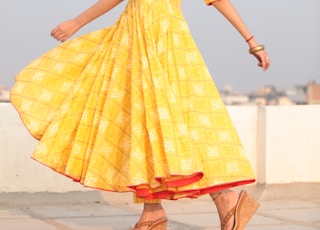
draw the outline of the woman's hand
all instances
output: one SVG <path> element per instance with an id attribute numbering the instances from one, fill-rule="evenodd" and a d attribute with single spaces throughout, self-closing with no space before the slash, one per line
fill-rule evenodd
<path id="1" fill-rule="evenodd" d="M 258 60 L 258 64 L 256 64 L 264 70 L 262 71 L 266 71 L 270 66 L 270 60 L 268 56 L 266 51 L 265 50 L 261 50 L 261 51 L 256 52 L 252 55 Z"/>
<path id="2" fill-rule="evenodd" d="M 251 54 L 258 60 L 258 64 L 257 65 L 262 68 L 263 71 L 266 71 L 270 66 L 270 60 L 267 53 L 264 49 L 262 50 L 260 50 Z M 255 40 L 253 36 L 248 42 L 247 40 L 249 47 L 249 49 L 252 49 L 259 46 L 257 42 Z"/>
<path id="3" fill-rule="evenodd" d="M 252 48 L 258 46 L 254 38 L 245 25 L 237 11 L 233 5 L 230 0 L 220 0 L 218 1 L 213 1 L 212 4 L 218 11 L 223 14 L 228 21 L 229 21 L 248 43 L 249 44 L 249 48 Z M 270 61 L 267 54 L 264 50 L 256 51 L 253 55 L 257 58 L 258 62 L 258 66 L 262 68 L 265 72 L 269 67 L 270 65 Z"/>
<path id="4" fill-rule="evenodd" d="M 67 40 L 69 38 L 81 28 L 80 24 L 74 19 L 72 19 L 61 23 L 51 31 L 51 36 L 57 40 L 63 42 Z"/>
<path id="5" fill-rule="evenodd" d="M 63 42 L 73 35 L 76 32 L 82 27 L 93 20 L 99 17 L 110 10 L 121 2 L 123 0 L 99 0 L 93 5 L 82 13 L 73 19 L 64 22 L 60 24 L 55 28 L 52 30 L 51 35 L 53 37 L 57 40 Z"/>

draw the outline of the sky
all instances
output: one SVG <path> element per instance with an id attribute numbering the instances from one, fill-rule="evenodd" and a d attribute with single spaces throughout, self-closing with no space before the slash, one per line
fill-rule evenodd
<path id="1" fill-rule="evenodd" d="M 202 54 L 216 85 L 220 89 L 231 85 L 236 91 L 251 92 L 266 85 L 274 85 L 278 90 L 293 89 L 298 85 L 304 85 L 311 81 L 320 82 L 320 0 L 301 1 L 295 0 L 232 0 L 234 5 L 249 29 L 259 43 L 264 44 L 271 60 L 271 68 L 266 73 L 257 67 L 255 58 L 248 54 L 248 46 L 242 37 L 220 13 L 211 6 L 206 6 L 203 0 L 183 0 L 182 9 L 192 34 Z M 61 22 L 74 17 L 97 1 L 91 0 L 82 1 L 76 0 L 27 0 L 11 0 L 0 3 L 0 85 L 4 85 L 10 89 L 14 83 L 15 75 L 31 61 L 60 43 L 50 37 L 50 30 Z M 126 0 L 109 12 L 80 30 L 75 36 L 113 25 L 126 5 Z"/>

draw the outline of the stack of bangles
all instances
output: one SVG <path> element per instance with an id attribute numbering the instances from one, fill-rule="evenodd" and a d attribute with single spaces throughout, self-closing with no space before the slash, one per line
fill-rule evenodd
<path id="1" fill-rule="evenodd" d="M 261 45 L 256 46 L 249 49 L 249 53 L 252 54 L 256 53 L 257 52 L 265 49 L 264 45 L 261 44 Z"/>

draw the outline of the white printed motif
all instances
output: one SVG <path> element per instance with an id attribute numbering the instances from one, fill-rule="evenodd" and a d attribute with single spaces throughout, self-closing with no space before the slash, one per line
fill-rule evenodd
<path id="1" fill-rule="evenodd" d="M 73 145 L 73 153 L 77 155 L 80 155 L 82 150 L 82 146 L 77 143 Z"/>
<path id="2" fill-rule="evenodd" d="M 53 94 L 45 90 L 44 92 L 43 90 L 42 96 L 41 94 L 40 99 L 46 102 L 47 104 L 51 99 L 52 95 Z"/>
<path id="3" fill-rule="evenodd" d="M 88 64 L 86 70 L 92 74 L 95 75 L 96 74 L 98 70 L 97 71 L 97 66 L 92 63 L 93 64 L 89 63 L 91 64 Z"/>
<path id="4" fill-rule="evenodd" d="M 210 124 L 211 124 L 208 116 L 200 116 L 200 123 L 206 126 L 210 126 Z"/>
<path id="5" fill-rule="evenodd" d="M 165 50 L 163 43 L 164 42 L 160 42 L 159 41 L 158 46 L 157 48 L 159 53 L 166 51 Z"/>
<path id="6" fill-rule="evenodd" d="M 70 82 L 64 82 L 61 88 L 62 90 L 67 92 L 71 90 L 72 86 L 72 83 Z"/>
<path id="7" fill-rule="evenodd" d="M 177 125 L 178 129 L 179 135 L 187 135 L 188 133 L 188 129 L 186 125 L 184 124 L 179 124 Z"/>
<path id="8" fill-rule="evenodd" d="M 98 129 L 102 132 L 104 132 L 107 128 L 109 124 L 109 122 L 107 121 L 101 121 L 99 125 L 99 128 Z"/>
<path id="9" fill-rule="evenodd" d="M 113 169 L 108 169 L 106 174 L 107 176 L 107 178 L 108 180 L 112 180 L 114 178 L 115 172 Z"/>
<path id="10" fill-rule="evenodd" d="M 99 31 L 94 31 L 90 33 L 89 36 L 90 38 L 95 39 L 99 39 L 101 35 L 101 32 Z"/>
<path id="11" fill-rule="evenodd" d="M 125 45 L 125 46 L 129 47 L 129 38 L 128 34 L 124 34 L 126 35 L 123 35 L 121 42 L 121 44 Z"/>
<path id="12" fill-rule="evenodd" d="M 189 52 L 187 53 L 186 54 L 187 58 L 187 62 L 192 63 L 194 63 L 198 61 L 198 57 L 196 52 Z"/>
<path id="13" fill-rule="evenodd" d="M 208 147 L 208 155 L 211 157 L 215 157 L 219 156 L 219 152 L 218 152 L 217 148 L 213 147 Z"/>
<path id="14" fill-rule="evenodd" d="M 157 88 L 161 88 L 161 82 L 159 78 L 157 77 L 155 77 L 151 80 L 153 80 L 154 87 Z"/>
<path id="15" fill-rule="evenodd" d="M 49 134 L 50 136 L 54 136 L 58 131 L 59 125 L 58 124 L 54 124 L 50 126 L 49 127 Z"/>
<path id="16" fill-rule="evenodd" d="M 169 119 L 170 118 L 169 111 L 165 108 L 159 108 L 158 110 L 159 114 L 159 118 L 162 119 Z"/>
<path id="17" fill-rule="evenodd" d="M 77 39 L 73 40 L 74 41 L 70 44 L 70 48 L 71 47 L 78 51 L 79 50 L 81 49 L 82 42 L 78 39 Z"/>
<path id="18" fill-rule="evenodd" d="M 73 59 L 75 63 L 80 63 L 84 62 L 86 55 L 84 54 L 80 54 L 82 53 L 78 54 L 73 58 L 75 59 Z"/>
<path id="19" fill-rule="evenodd" d="M 163 20 L 161 23 L 161 29 L 164 33 L 165 32 L 168 30 L 169 26 L 169 20 Z"/>
<path id="20" fill-rule="evenodd" d="M 115 88 L 112 95 L 112 99 L 113 98 L 119 101 L 120 101 L 124 95 L 124 92 L 120 90 L 116 89 Z"/>
<path id="21" fill-rule="evenodd" d="M 133 134 L 138 137 L 142 137 L 141 136 L 143 133 L 143 127 L 142 129 L 141 125 L 135 125 L 137 126 L 133 127 Z"/>
<path id="22" fill-rule="evenodd" d="M 171 141 L 165 141 L 164 143 L 165 151 L 168 152 L 174 152 L 174 143 Z"/>
<path id="23" fill-rule="evenodd" d="M 46 144 L 42 143 L 41 143 L 37 146 L 36 151 L 36 153 L 39 154 L 46 154 L 47 152 L 47 148 Z"/>
<path id="24" fill-rule="evenodd" d="M 141 173 L 137 173 L 135 177 L 133 179 L 134 184 L 137 185 L 142 184 L 144 181 L 142 177 Z"/>
<path id="25" fill-rule="evenodd" d="M 189 159 L 185 160 L 182 160 L 182 169 L 186 171 L 193 169 L 192 168 L 192 161 L 193 163 L 192 158 Z"/>
<path id="26" fill-rule="evenodd" d="M 134 156 L 138 161 L 142 161 L 145 157 L 145 154 L 143 153 L 142 152 L 140 149 L 136 149 L 132 154 L 132 156 Z"/>
<path id="27" fill-rule="evenodd" d="M 43 79 L 44 73 L 40 72 L 37 72 L 33 75 L 32 80 L 35 81 L 41 81 Z"/>
<path id="28" fill-rule="evenodd" d="M 199 140 L 199 138 L 197 130 L 192 130 L 190 133 L 192 139 L 195 140 Z"/>
<path id="29" fill-rule="evenodd" d="M 149 132 L 149 138 L 151 142 L 153 142 L 157 139 L 156 132 L 157 131 L 153 130 Z"/>
<path id="30" fill-rule="evenodd" d="M 70 105 L 68 104 L 64 104 L 61 106 L 61 110 L 62 114 L 66 114 L 69 110 L 70 109 Z"/>
<path id="31" fill-rule="evenodd" d="M 173 35 L 173 41 L 175 45 L 179 45 L 180 43 L 180 37 L 177 35 Z"/>
<path id="32" fill-rule="evenodd" d="M 222 100 L 220 99 L 218 100 L 213 100 L 212 103 L 212 109 L 215 111 L 220 110 L 224 108 L 224 104 Z"/>
<path id="33" fill-rule="evenodd" d="M 124 113 L 122 111 L 119 115 L 118 119 L 117 117 L 117 122 L 121 124 L 121 125 L 125 125 L 125 124 L 128 120 L 128 119 Z"/>
<path id="34" fill-rule="evenodd" d="M 191 101 L 191 99 L 188 99 L 184 101 L 184 107 L 185 109 L 189 109 L 193 107 L 193 105 Z"/>
<path id="35" fill-rule="evenodd" d="M 30 110 L 33 103 L 31 102 L 23 102 L 21 106 L 21 108 L 25 111 L 29 111 Z"/>
<path id="36" fill-rule="evenodd" d="M 131 142 L 129 140 L 125 140 L 122 145 L 125 150 L 128 151 L 131 147 Z"/>
<path id="37" fill-rule="evenodd" d="M 55 66 L 54 65 L 52 69 L 56 71 L 57 73 L 62 74 L 63 71 L 65 67 L 65 64 L 59 63 L 58 62 Z"/>
<path id="38" fill-rule="evenodd" d="M 219 137 L 221 141 L 227 141 L 231 140 L 229 132 L 225 131 L 225 132 L 220 131 L 222 132 L 219 132 Z"/>
<path id="39" fill-rule="evenodd" d="M 228 162 L 227 165 L 227 173 L 230 174 L 236 172 L 240 171 L 239 170 L 239 166 L 238 162 Z"/>
<path id="40" fill-rule="evenodd" d="M 38 130 L 40 125 L 39 122 L 33 121 L 31 121 L 28 125 L 30 131 L 33 132 Z"/>
<path id="41" fill-rule="evenodd" d="M 88 172 L 85 179 L 85 183 L 89 185 L 93 185 L 97 182 L 97 178 L 91 175 L 90 171 L 89 174 Z"/>
<path id="42" fill-rule="evenodd" d="M 202 84 L 195 84 L 193 87 L 195 93 L 202 95 L 204 93 L 203 86 Z"/>
<path id="43" fill-rule="evenodd" d="M 112 150 L 112 149 L 109 145 L 105 143 L 101 150 L 101 152 L 105 155 L 103 156 L 108 157 Z"/>

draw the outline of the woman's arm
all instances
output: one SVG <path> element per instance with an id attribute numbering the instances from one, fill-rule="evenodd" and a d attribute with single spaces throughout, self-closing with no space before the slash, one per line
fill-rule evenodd
<path id="1" fill-rule="evenodd" d="M 53 37 L 57 40 L 62 42 L 66 40 L 70 37 L 82 27 L 97 18 L 104 14 L 113 8 L 121 2 L 123 1 L 121 0 L 100 0 L 97 2 L 88 9 L 73 19 L 63 22 L 56 27 L 52 30 L 51 35 Z"/>
<path id="2" fill-rule="evenodd" d="M 212 4 L 234 27 L 242 36 L 248 43 L 250 49 L 258 46 L 258 44 L 246 26 L 238 13 L 232 3 L 228 0 L 217 0 L 219 1 L 214 1 Z M 270 61 L 267 54 L 265 50 L 261 50 L 254 53 L 253 54 L 258 60 L 259 61 L 258 66 L 262 67 L 263 71 L 268 69 L 270 65 Z"/>

